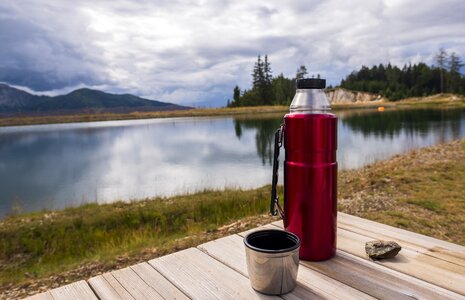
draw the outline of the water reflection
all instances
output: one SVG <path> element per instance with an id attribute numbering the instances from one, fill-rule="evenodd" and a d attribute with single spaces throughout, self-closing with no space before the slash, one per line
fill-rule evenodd
<path id="1" fill-rule="evenodd" d="M 282 123 L 283 114 L 272 114 L 260 119 L 240 118 L 234 119 L 234 124 L 236 136 L 239 140 L 241 138 L 243 130 L 252 129 L 256 131 L 255 138 L 255 142 L 257 151 L 257 155 L 261 158 L 263 166 L 267 163 L 272 166 L 273 153 L 274 145 L 274 133 L 277 129 Z"/>
<path id="2" fill-rule="evenodd" d="M 465 109 L 441 109 L 421 108 L 419 109 L 391 109 L 380 113 L 375 109 L 368 109 L 337 111 L 338 119 L 338 161 L 340 169 L 357 168 L 408 150 L 464 137 L 465 133 Z M 245 130 L 252 130 L 256 132 L 255 137 L 257 153 L 261 159 L 263 165 L 267 164 L 271 167 L 273 154 L 273 139 L 275 130 L 282 124 L 283 114 L 272 114 L 257 119 L 247 119 L 243 118 L 234 120 L 236 135 L 239 139 Z"/>
<path id="3" fill-rule="evenodd" d="M 206 188 L 221 189 L 228 187 L 252 188 L 270 183 L 274 132 L 282 122 L 283 114 L 270 114 L 251 117 L 199 118 L 183 118 L 155 120 L 121 121 L 0 128 L 0 217 L 10 212 L 12 206 L 18 204 L 25 211 L 33 211 L 45 208 L 60 208 L 90 201 L 106 202 L 156 196 L 166 196 L 198 191 Z M 338 160 L 340 169 L 359 167 L 410 149 L 465 136 L 465 109 L 449 110 L 413 110 L 376 112 L 371 110 L 338 112 L 339 120 L 338 126 L 339 138 Z"/>
<path id="4" fill-rule="evenodd" d="M 359 112 L 353 112 L 349 115 L 340 118 L 338 126 L 338 140 L 339 144 L 338 161 L 341 169 L 355 168 L 416 148 L 465 137 L 465 109 L 410 109 L 408 110 L 390 110 L 383 112 L 372 111 L 363 113 Z"/>
<path id="5" fill-rule="evenodd" d="M 406 109 L 402 110 L 396 109 L 380 112 L 376 111 L 372 112 L 363 112 L 359 111 L 353 113 L 349 116 L 342 118 L 342 123 L 349 126 L 354 132 L 362 132 L 365 137 L 373 134 L 377 136 L 393 138 L 404 130 L 408 135 L 421 134 L 427 134 L 432 128 L 437 129 L 440 136 L 440 141 L 446 141 L 450 132 L 451 137 L 455 139 L 460 137 L 460 121 L 465 112 L 463 109 L 424 109 Z"/>
<path id="6" fill-rule="evenodd" d="M 25 211 L 39 210 L 43 208 L 59 208 L 91 201 L 104 202 L 153 196 L 165 196 L 193 192 L 207 188 L 222 189 L 226 187 L 238 187 L 251 188 L 256 186 L 258 181 L 264 183 L 268 181 L 269 173 L 266 167 L 260 167 L 260 159 L 256 156 L 254 133 L 248 132 L 244 133 L 239 141 L 234 134 L 232 118 L 196 118 L 192 119 L 149 120 L 136 126 L 129 125 L 125 122 L 119 122 L 120 126 L 96 127 L 89 123 L 90 128 L 79 128 L 72 130 L 74 124 L 63 126 L 50 125 L 41 127 L 30 127 L 22 129 L 0 128 L 0 211 L 4 214 L 10 211 L 13 202 L 19 202 Z"/>

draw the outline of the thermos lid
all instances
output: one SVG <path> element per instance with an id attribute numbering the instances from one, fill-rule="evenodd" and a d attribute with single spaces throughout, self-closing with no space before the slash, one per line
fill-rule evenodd
<path id="1" fill-rule="evenodd" d="M 326 86 L 326 81 L 325 79 L 315 78 L 305 78 L 303 79 L 298 79 L 296 85 L 297 89 L 324 89 Z"/>
<path id="2" fill-rule="evenodd" d="M 326 80 L 319 78 L 306 78 L 297 80 L 296 85 L 297 88 L 296 93 L 290 106 L 290 113 L 325 113 L 330 110 L 330 104 L 323 89 L 325 88 L 326 84 Z"/>

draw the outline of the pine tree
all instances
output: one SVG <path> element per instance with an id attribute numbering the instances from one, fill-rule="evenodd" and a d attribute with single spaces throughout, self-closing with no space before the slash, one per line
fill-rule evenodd
<path id="1" fill-rule="evenodd" d="M 459 56 L 454 52 L 452 52 L 449 57 L 448 66 L 448 67 L 450 74 L 450 92 L 459 92 L 464 88 L 460 86 L 461 77 L 460 70 L 460 68 L 464 65 L 461 60 Z"/>
<path id="2" fill-rule="evenodd" d="M 265 85 L 270 85 L 272 81 L 272 73 L 269 61 L 267 55 L 265 55 L 265 57 L 263 66 L 264 78 L 264 82 L 267 84 Z"/>
<path id="3" fill-rule="evenodd" d="M 233 93 L 233 98 L 235 102 L 239 102 L 240 96 L 240 90 L 239 86 L 236 85 L 234 88 Z"/>
<path id="4" fill-rule="evenodd" d="M 441 93 L 444 93 L 444 76 L 446 64 L 447 56 L 447 52 L 442 48 L 440 48 L 438 53 L 437 53 L 435 57 L 436 63 L 437 63 L 440 70 L 440 77 Z"/>
<path id="5" fill-rule="evenodd" d="M 296 74 L 296 81 L 297 79 L 301 79 L 305 78 L 306 77 L 304 76 L 308 74 L 307 69 L 304 65 L 302 65 L 297 69 Z"/>
<path id="6" fill-rule="evenodd" d="M 257 61 L 254 66 L 253 72 L 252 74 L 253 80 L 252 84 L 253 84 L 252 88 L 255 89 L 259 89 L 261 85 L 262 87 L 264 80 L 265 82 L 264 68 L 264 64 L 262 60 L 260 55 L 258 55 L 258 57 Z"/>
<path id="7" fill-rule="evenodd" d="M 263 81 L 261 84 L 261 97 L 263 101 L 262 104 L 269 105 L 273 104 L 274 100 L 274 94 L 272 88 L 272 79 L 273 79 L 271 70 L 270 63 L 268 60 L 268 56 L 266 54 L 264 59 L 263 66 L 263 75 L 264 73 Z"/>
<path id="8" fill-rule="evenodd" d="M 449 57 L 448 65 L 450 73 L 460 73 L 460 68 L 465 65 L 463 64 L 459 56 L 454 52 L 452 52 Z"/>
<path id="9" fill-rule="evenodd" d="M 232 107 L 234 107 L 241 106 L 240 95 L 241 92 L 239 86 L 236 85 L 234 88 L 233 93 L 233 99 L 231 104 L 229 105 Z"/>

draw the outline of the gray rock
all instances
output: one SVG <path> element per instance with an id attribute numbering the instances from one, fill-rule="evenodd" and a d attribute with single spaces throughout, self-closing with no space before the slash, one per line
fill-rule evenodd
<path id="1" fill-rule="evenodd" d="M 401 249 L 400 245 L 393 241 L 374 240 L 366 243 L 365 248 L 366 252 L 369 257 L 373 259 L 377 259 L 392 258 L 396 256 Z"/>

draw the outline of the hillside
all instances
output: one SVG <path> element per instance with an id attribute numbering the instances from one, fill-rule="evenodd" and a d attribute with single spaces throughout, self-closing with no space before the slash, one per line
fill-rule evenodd
<path id="1" fill-rule="evenodd" d="M 188 109 L 188 107 L 180 106 L 175 104 L 146 99 L 128 94 L 112 94 L 93 89 L 84 88 L 73 91 L 69 94 L 56 96 L 55 97 L 34 95 L 18 89 L 9 86 L 5 84 L 0 84 L 0 114 L 11 116 L 18 115 L 45 115 L 68 114 L 102 112 L 109 112 L 126 113 L 140 111 L 152 111 L 171 110 Z"/>

